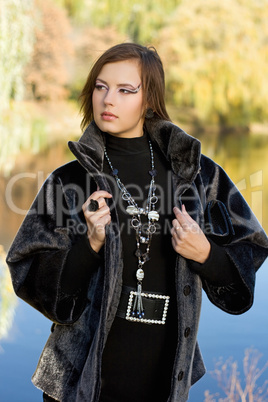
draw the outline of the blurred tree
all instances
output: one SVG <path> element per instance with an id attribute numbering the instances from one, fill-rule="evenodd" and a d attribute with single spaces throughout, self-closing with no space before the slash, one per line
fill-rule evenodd
<path id="1" fill-rule="evenodd" d="M 85 0 L 54 0 L 54 3 L 58 5 L 63 8 L 65 8 L 68 14 L 68 16 L 72 17 L 74 19 L 79 19 L 82 17 L 83 13 L 86 9 L 85 2 Z"/>
<path id="2" fill-rule="evenodd" d="M 114 26 L 122 34 L 128 35 L 132 40 L 140 43 L 151 42 L 157 37 L 158 31 L 164 24 L 166 18 L 176 7 L 180 2 L 180 0 L 137 0 L 133 2 L 129 1 L 115 0 L 100 0 L 97 2 L 93 0 L 88 1 L 90 17 L 93 24 L 99 27 Z"/>
<path id="3" fill-rule="evenodd" d="M 179 105 L 196 109 L 199 117 L 204 121 L 217 123 L 224 125 L 236 124 L 245 125 L 252 121 L 261 121 L 268 117 L 268 100 L 267 96 L 268 86 L 268 23 L 268 0 L 227 0 L 220 2 L 216 0 L 183 0 L 167 22 L 166 26 L 159 34 L 157 47 L 166 67 L 168 100 Z"/>
<path id="4" fill-rule="evenodd" d="M 129 39 L 125 36 L 117 32 L 115 28 L 111 27 L 97 28 L 99 27 L 86 27 L 75 31 L 75 67 L 72 72 L 72 75 L 69 87 L 71 98 L 77 100 L 86 81 L 88 74 L 93 63 L 105 50 L 114 45 Z"/>
<path id="5" fill-rule="evenodd" d="M 35 22 L 34 13 L 34 0 L 1 0 L 0 3 L 0 99 L 0 136 L 1 140 L 0 153 L 0 174 L 3 172 L 7 173 L 11 170 L 12 162 L 10 156 L 18 153 L 23 145 L 29 141 L 29 132 L 28 127 L 22 120 L 22 115 L 25 120 L 26 111 L 21 112 L 22 102 L 24 95 L 24 69 L 30 58 L 33 50 L 34 42 L 34 26 Z"/>
<path id="6" fill-rule="evenodd" d="M 34 37 L 33 32 L 34 28 L 33 7 L 33 0 L 24 1 L 22 0 L 2 0 L 0 3 L 0 64 L 0 107 L 3 109 L 8 106 L 9 100 L 12 98 L 18 100 L 22 100 L 24 91 L 23 76 L 24 67 L 29 60 L 33 49 Z"/>
<path id="7" fill-rule="evenodd" d="M 36 40 L 32 59 L 26 69 L 25 79 L 29 92 L 36 100 L 54 100 L 63 99 L 68 96 L 68 92 L 65 87 L 68 81 L 69 75 L 69 70 L 71 63 L 71 57 L 73 53 L 73 44 L 70 38 L 71 27 L 65 11 L 54 5 L 51 0 L 41 1 L 43 0 L 36 0 L 36 5 L 38 13 L 38 21 L 36 25 L 35 32 Z"/>

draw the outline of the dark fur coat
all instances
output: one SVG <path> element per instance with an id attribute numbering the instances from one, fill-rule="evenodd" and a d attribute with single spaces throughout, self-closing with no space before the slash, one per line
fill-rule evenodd
<path id="1" fill-rule="evenodd" d="M 68 143 L 77 160 L 61 167 L 52 173 L 43 186 L 24 221 L 11 247 L 7 258 L 15 291 L 19 296 L 54 322 L 53 329 L 40 358 L 37 369 L 33 376 L 33 383 L 56 400 L 67 402 L 97 402 L 100 389 L 101 358 L 106 338 L 115 316 L 121 291 L 123 266 L 117 213 L 115 208 L 111 208 L 112 224 L 107 230 L 104 257 L 104 265 L 92 271 L 89 280 L 72 295 L 63 293 L 61 287 L 61 277 L 69 250 L 86 228 L 81 206 L 96 186 L 109 192 L 109 185 L 102 173 L 104 153 L 104 136 L 93 122 L 87 129 L 79 141 Z M 202 285 L 212 303 L 228 313 L 239 314 L 249 309 L 253 302 L 255 273 L 268 255 L 268 242 L 265 234 L 243 198 L 222 168 L 200 153 L 200 142 L 169 122 L 152 119 L 145 124 L 151 140 L 163 153 L 170 162 L 173 173 L 174 204 L 180 206 L 183 201 L 193 217 L 205 231 L 206 225 L 204 213 L 210 201 L 219 200 L 226 205 L 234 230 L 233 238 L 226 245 L 221 233 L 216 233 L 220 241 L 238 274 L 237 282 L 225 287 L 216 287 L 190 268 L 189 261 L 178 255 L 175 268 L 178 311 L 178 346 L 175 360 L 169 402 L 182 402 L 187 400 L 189 389 L 205 372 L 197 341 L 197 334 L 201 305 Z M 186 338 L 183 331 L 187 327 L 191 327 L 191 335 Z"/>

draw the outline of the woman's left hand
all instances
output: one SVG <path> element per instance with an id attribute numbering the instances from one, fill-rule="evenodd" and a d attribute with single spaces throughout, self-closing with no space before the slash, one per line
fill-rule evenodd
<path id="1" fill-rule="evenodd" d="M 205 235 L 198 224 L 191 217 L 187 212 L 185 207 L 183 204 L 181 210 L 175 206 L 173 210 L 176 218 L 172 222 L 173 226 L 171 230 L 172 240 L 172 245 L 175 251 L 184 257 L 195 261 L 200 263 L 204 263 L 207 259 L 210 253 L 211 246 Z"/>

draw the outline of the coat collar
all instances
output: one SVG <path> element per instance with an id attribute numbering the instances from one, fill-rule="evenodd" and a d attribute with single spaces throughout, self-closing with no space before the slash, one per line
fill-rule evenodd
<path id="1" fill-rule="evenodd" d="M 153 143 L 157 145 L 171 165 L 171 167 L 175 174 L 186 182 L 191 182 L 195 179 L 200 167 L 201 144 L 198 140 L 184 132 L 181 128 L 170 122 L 154 118 L 146 120 L 145 127 Z M 104 155 L 105 136 L 93 121 L 89 124 L 79 141 L 75 142 L 70 141 L 68 144 L 70 149 L 84 168 L 92 173 L 96 173 L 102 170 Z"/>

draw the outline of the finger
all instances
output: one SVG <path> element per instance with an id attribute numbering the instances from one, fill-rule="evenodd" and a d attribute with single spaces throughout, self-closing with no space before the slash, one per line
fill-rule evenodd
<path id="1" fill-rule="evenodd" d="M 173 239 L 178 240 L 180 239 L 180 235 L 179 234 L 175 228 L 172 228 L 171 231 L 171 235 Z"/>
<path id="2" fill-rule="evenodd" d="M 188 221 L 188 226 L 186 230 L 191 231 L 194 233 L 199 233 L 201 231 L 202 233 L 202 231 L 199 225 L 189 214 L 186 210 L 186 209 L 185 205 L 182 205 L 182 212 Z"/>
<path id="3" fill-rule="evenodd" d="M 112 196 L 109 192 L 102 190 L 98 190 L 94 192 L 90 195 L 89 199 L 94 199 L 96 200 L 101 197 L 106 198 L 112 198 Z"/>
<path id="4" fill-rule="evenodd" d="M 105 226 L 106 226 L 106 225 L 111 223 L 111 216 L 112 215 L 108 214 L 103 217 L 103 218 Z"/>
<path id="5" fill-rule="evenodd" d="M 88 227 L 88 236 L 93 242 L 95 238 L 95 240 L 104 241 L 105 237 L 105 227 L 111 223 L 111 217 L 106 215 L 100 219 L 99 219 L 92 225 Z"/>
<path id="6" fill-rule="evenodd" d="M 178 219 L 174 219 L 172 222 L 173 227 L 172 227 L 171 231 L 171 235 L 174 237 L 181 238 L 183 231 L 183 229 L 177 220 Z"/>
<path id="7" fill-rule="evenodd" d="M 96 220 L 93 225 L 94 229 L 99 228 L 99 229 L 103 229 L 104 230 L 106 225 L 111 223 L 111 216 L 108 214 L 102 216 L 97 219 Z"/>
<path id="8" fill-rule="evenodd" d="M 184 204 L 182 206 L 182 213 L 190 223 L 196 223 L 194 219 L 189 215 Z"/>
<path id="9" fill-rule="evenodd" d="M 107 205 L 106 201 L 104 197 L 99 197 L 101 198 L 97 198 L 96 201 L 98 202 L 99 206 L 98 210 L 105 206 L 107 206 Z M 88 204 L 90 204 L 90 201 L 94 198 L 92 198 L 87 201 L 89 201 Z"/>
<path id="10" fill-rule="evenodd" d="M 185 214 L 183 214 L 181 210 L 177 207 L 174 207 L 173 210 L 174 213 L 177 220 L 178 220 L 179 224 L 187 223 L 187 220 Z"/>
<path id="11" fill-rule="evenodd" d="M 177 230 L 177 229 L 181 228 L 181 226 L 177 219 L 173 219 L 172 222 L 173 229 Z"/>
<path id="12" fill-rule="evenodd" d="M 94 200 L 98 202 L 99 206 L 99 208 L 104 207 L 102 206 L 107 205 L 105 199 L 106 198 L 112 198 L 112 196 L 110 193 L 100 190 L 102 191 L 97 191 L 91 194 L 90 196 L 83 205 L 82 207 L 84 212 L 86 212 L 91 201 L 92 200 Z M 94 213 L 96 211 L 89 211 L 90 213 Z"/>
<path id="13" fill-rule="evenodd" d="M 178 210 L 180 209 L 176 207 L 173 208 L 176 218 L 181 226 L 185 231 L 191 230 L 193 227 L 198 226 L 198 225 L 194 219 L 189 215 L 184 204 L 182 206 L 182 210 Z"/>
<path id="14" fill-rule="evenodd" d="M 101 218 L 101 217 L 106 215 L 110 215 L 110 209 L 107 205 L 106 202 L 102 207 L 98 209 L 95 213 L 96 218 Z"/>
<path id="15" fill-rule="evenodd" d="M 174 207 L 173 210 L 174 213 L 177 221 L 177 226 L 179 226 L 183 228 L 185 230 L 187 230 L 190 222 L 189 221 L 186 215 L 182 213 L 182 212 L 178 207 Z M 174 226 L 176 227 L 176 223 Z"/>
<path id="16" fill-rule="evenodd" d="M 106 202 L 103 206 L 96 211 L 90 211 L 86 208 L 84 211 L 84 214 L 87 219 L 94 224 L 97 220 L 101 219 L 102 217 L 106 215 L 110 215 L 110 209 L 107 205 Z"/>

